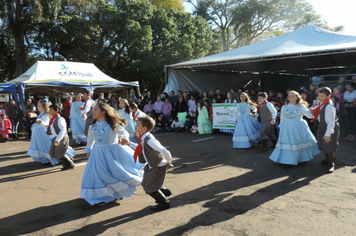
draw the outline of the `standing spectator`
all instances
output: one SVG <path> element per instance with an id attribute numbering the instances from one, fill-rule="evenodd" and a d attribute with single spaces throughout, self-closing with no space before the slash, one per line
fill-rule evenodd
<path id="1" fill-rule="evenodd" d="M 148 100 L 151 100 L 153 104 L 155 102 L 155 98 L 152 96 L 151 91 L 147 91 L 147 95 L 144 97 L 145 101 L 145 104 L 149 103 L 148 102 Z"/>
<path id="2" fill-rule="evenodd" d="M 331 96 L 334 96 L 338 98 L 338 103 L 341 105 L 343 105 L 343 101 L 344 93 L 342 93 L 342 91 L 341 87 L 338 86 L 333 88 L 333 94 L 332 92 Z"/>
<path id="3" fill-rule="evenodd" d="M 340 91 L 341 90 L 340 92 L 344 92 L 346 91 L 347 80 L 346 82 L 345 77 L 340 77 L 339 79 L 339 83 L 335 86 L 340 87 Z M 354 76 L 351 78 L 355 77 L 356 80 L 356 76 Z"/>
<path id="4" fill-rule="evenodd" d="M 225 99 L 225 97 L 222 93 L 221 95 L 221 91 L 219 87 L 218 89 L 217 87 L 215 96 L 219 98 L 220 101 L 224 101 Z"/>
<path id="5" fill-rule="evenodd" d="M 179 96 L 178 99 L 178 103 L 176 104 L 176 108 L 177 116 L 180 122 L 181 120 L 182 124 L 184 124 L 186 119 L 185 117 L 186 117 L 188 109 L 188 107 L 187 103 L 183 100 L 183 96 Z"/>
<path id="6" fill-rule="evenodd" d="M 346 126 L 348 135 L 343 138 L 347 140 L 355 141 L 356 129 L 356 96 L 355 83 L 351 82 L 348 82 L 346 86 L 346 90 L 347 90 L 344 94 L 344 112 L 346 120 Z"/>
<path id="7" fill-rule="evenodd" d="M 317 89 L 316 85 L 312 83 L 312 85 L 311 83 L 309 87 L 310 91 L 310 92 L 312 96 L 312 100 L 316 100 L 317 98 Z"/>
<path id="8" fill-rule="evenodd" d="M 137 103 L 138 101 L 133 92 L 130 92 L 129 97 L 127 99 L 130 103 L 131 98 L 133 101 L 133 102 Z"/>
<path id="9" fill-rule="evenodd" d="M 211 99 L 211 102 L 213 100 L 214 96 L 214 92 L 213 91 L 209 91 L 208 94 L 209 99 Z"/>
<path id="10" fill-rule="evenodd" d="M 161 100 L 164 101 L 165 101 L 166 98 L 169 98 L 169 95 L 165 92 L 163 93 L 162 94 Z"/>
<path id="11" fill-rule="evenodd" d="M 8 118 L 7 113 L 6 105 L 5 102 L 0 102 L 0 114 L 5 114 L 5 117 Z"/>
<path id="12" fill-rule="evenodd" d="M 154 104 L 154 110 L 156 114 L 156 118 L 161 115 L 163 115 L 163 111 L 162 110 L 164 104 L 165 103 L 161 101 L 161 97 L 159 96 L 157 96 L 157 100 Z"/>
<path id="13" fill-rule="evenodd" d="M 65 120 L 66 120 L 67 128 L 71 127 L 70 126 L 70 118 L 69 120 L 70 113 L 72 102 L 72 97 L 70 96 L 66 98 L 68 99 L 67 100 L 63 102 L 63 115 L 62 115 Z"/>
<path id="14" fill-rule="evenodd" d="M 176 102 L 178 102 L 178 99 L 176 95 L 175 97 L 175 93 L 176 92 L 172 91 L 170 93 L 169 101 L 172 105 Z"/>
<path id="15" fill-rule="evenodd" d="M 36 110 L 36 106 L 33 104 L 31 99 L 27 99 L 26 102 L 26 103 L 23 108 L 24 118 L 24 126 L 27 133 L 27 137 L 30 138 L 31 138 L 31 128 L 32 124 L 34 124 L 37 117 Z"/>
<path id="16" fill-rule="evenodd" d="M 17 106 L 17 105 L 13 99 L 11 99 L 10 102 L 9 106 L 7 108 L 7 115 L 12 125 L 12 131 L 13 139 L 19 139 L 18 137 L 18 133 L 19 115 L 19 109 Z"/>
<path id="17" fill-rule="evenodd" d="M 0 116 L 0 142 L 10 142 L 8 141 L 9 137 L 9 134 L 13 133 L 12 132 L 12 126 L 10 120 L 7 118 L 5 113 L 1 113 Z"/>
<path id="18" fill-rule="evenodd" d="M 164 121 L 166 121 L 166 123 L 171 116 L 172 106 L 172 105 L 169 101 L 168 97 L 167 99 L 166 97 L 165 102 L 163 105 L 162 109 Z"/>
<path id="19" fill-rule="evenodd" d="M 187 104 L 189 102 L 190 98 L 187 93 L 188 92 L 184 92 L 183 95 L 183 99 Z"/>
<path id="20" fill-rule="evenodd" d="M 303 92 L 302 98 L 304 102 L 305 101 L 308 105 L 308 107 L 311 107 L 313 103 L 312 97 L 310 92 Z"/>
<path id="21" fill-rule="evenodd" d="M 251 89 L 250 92 L 250 100 L 255 103 L 257 102 L 257 97 L 258 99 L 257 94 L 255 89 Z"/>
<path id="22" fill-rule="evenodd" d="M 275 92 L 272 90 L 271 90 L 267 93 L 269 93 L 268 96 L 268 101 L 269 101 L 273 100 L 277 98 Z"/>
<path id="23" fill-rule="evenodd" d="M 208 96 L 208 93 L 205 91 L 203 91 L 202 96 L 202 101 L 205 101 L 203 102 L 208 101 L 208 104 L 211 105 L 211 100 Z"/>
<path id="24" fill-rule="evenodd" d="M 99 99 L 98 97 L 95 101 L 95 103 L 106 103 L 109 101 L 104 98 L 104 93 L 100 93 L 99 95 Z"/>
<path id="25" fill-rule="evenodd" d="M 142 111 L 143 111 L 145 103 L 144 105 L 144 103 L 141 97 L 140 97 L 136 100 L 138 100 L 137 105 L 139 110 L 140 109 Z"/>
<path id="26" fill-rule="evenodd" d="M 209 113 L 206 107 L 204 106 L 202 101 L 198 101 L 197 105 L 198 107 L 198 129 L 199 134 L 211 134 L 212 132 L 212 124 L 210 119 L 209 118 Z M 232 93 L 231 91 L 230 93 Z"/>
<path id="27" fill-rule="evenodd" d="M 284 96 L 282 92 L 278 92 L 277 95 L 277 101 L 279 105 L 280 109 L 284 104 L 285 106 L 286 98 L 285 100 Z"/>
<path id="28" fill-rule="evenodd" d="M 119 103 L 119 102 L 116 97 L 116 94 L 112 94 L 110 99 L 109 102 L 113 105 L 115 103 Z"/>
<path id="29" fill-rule="evenodd" d="M 195 97 L 194 95 L 191 95 L 191 99 L 188 101 L 188 105 L 189 115 L 193 118 L 197 117 L 196 110 L 197 110 L 197 106 L 196 102 Z"/>

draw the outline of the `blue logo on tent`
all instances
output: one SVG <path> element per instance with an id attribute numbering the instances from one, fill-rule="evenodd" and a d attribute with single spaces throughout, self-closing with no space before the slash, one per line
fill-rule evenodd
<path id="1" fill-rule="evenodd" d="M 61 70 L 68 70 L 70 68 L 63 64 L 60 66 L 62 66 Z"/>

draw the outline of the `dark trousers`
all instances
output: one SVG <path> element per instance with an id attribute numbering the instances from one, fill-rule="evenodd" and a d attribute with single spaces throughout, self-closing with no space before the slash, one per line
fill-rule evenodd
<path id="1" fill-rule="evenodd" d="M 345 116 L 346 126 L 347 134 L 349 134 L 356 135 L 356 107 L 352 108 L 347 108 L 346 110 L 348 114 Z"/>

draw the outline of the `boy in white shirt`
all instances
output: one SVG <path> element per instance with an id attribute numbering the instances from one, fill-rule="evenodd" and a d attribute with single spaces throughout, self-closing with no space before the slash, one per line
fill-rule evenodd
<path id="1" fill-rule="evenodd" d="M 174 167 L 171 163 L 172 157 L 169 151 L 161 145 L 161 143 L 157 140 L 154 137 L 150 132 L 155 125 L 155 121 L 149 116 L 137 118 L 136 132 L 140 134 L 138 144 L 130 142 L 123 137 L 119 141 L 121 145 L 128 145 L 135 150 L 134 157 L 135 163 L 139 156 L 139 163 L 145 164 L 142 185 L 146 193 L 156 200 L 157 206 L 150 209 L 154 211 L 159 211 L 171 208 L 170 207 L 170 203 L 167 197 L 171 195 L 171 191 L 163 186 L 168 166 Z"/>

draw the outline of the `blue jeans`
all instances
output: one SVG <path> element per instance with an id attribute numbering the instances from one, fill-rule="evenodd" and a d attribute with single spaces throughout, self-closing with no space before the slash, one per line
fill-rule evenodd
<path id="1" fill-rule="evenodd" d="M 18 133 L 18 131 L 19 119 L 12 119 L 11 117 L 10 121 L 12 125 L 12 132 L 15 133 L 13 134 Z"/>

